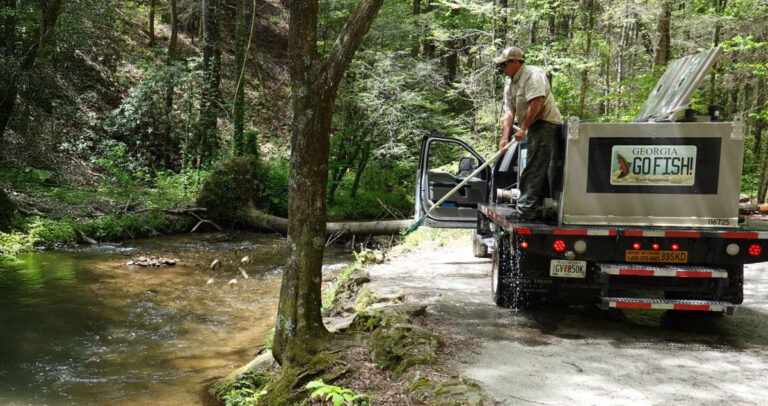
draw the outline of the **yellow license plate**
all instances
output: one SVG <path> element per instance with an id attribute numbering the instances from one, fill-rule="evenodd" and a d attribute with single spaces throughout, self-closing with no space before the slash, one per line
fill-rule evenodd
<path id="1" fill-rule="evenodd" d="M 625 262 L 652 262 L 675 263 L 688 263 L 688 251 L 657 250 L 625 250 Z"/>

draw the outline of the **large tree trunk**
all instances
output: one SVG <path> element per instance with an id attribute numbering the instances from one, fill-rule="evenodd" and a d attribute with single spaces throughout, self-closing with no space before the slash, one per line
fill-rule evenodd
<path id="1" fill-rule="evenodd" d="M 291 61 L 292 109 L 294 113 L 292 123 L 291 180 L 289 190 L 288 244 L 290 253 L 282 281 L 273 352 L 282 366 L 306 364 L 328 333 L 323 324 L 321 314 L 321 269 L 326 230 L 326 188 L 328 177 L 328 154 L 331 118 L 338 85 L 356 50 L 384 0 L 363 0 L 359 2 L 346 23 L 326 60 L 319 59 L 317 51 L 317 25 L 318 9 L 317 0 L 291 0 L 289 4 L 289 45 Z"/>

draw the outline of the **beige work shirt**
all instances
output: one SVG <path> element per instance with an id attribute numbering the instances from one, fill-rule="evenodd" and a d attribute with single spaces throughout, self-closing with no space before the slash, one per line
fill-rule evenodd
<path id="1" fill-rule="evenodd" d="M 537 118 L 554 124 L 563 124 L 562 117 L 555 103 L 546 75 L 542 69 L 524 63 L 512 78 L 507 78 L 504 90 L 504 107 L 505 111 L 516 110 L 516 116 L 517 122 L 522 123 L 524 119 L 530 101 L 536 97 L 545 96 Z"/>

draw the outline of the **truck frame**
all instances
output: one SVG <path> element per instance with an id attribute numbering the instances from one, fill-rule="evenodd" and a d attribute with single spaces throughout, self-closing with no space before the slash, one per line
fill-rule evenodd
<path id="1" fill-rule="evenodd" d="M 473 249 L 476 256 L 492 256 L 492 296 L 496 305 L 526 309 L 548 302 L 595 303 L 604 308 L 721 312 L 730 315 L 743 300 L 743 272 L 745 264 L 768 261 L 768 226 L 739 218 L 739 197 L 744 144 L 744 124 L 738 117 L 731 122 L 721 122 L 716 108 L 705 118 L 686 114 L 686 122 L 674 121 L 721 52 L 718 47 L 671 63 L 633 123 L 584 123 L 572 117 L 564 127 L 550 178 L 549 193 L 539 209 L 543 220 L 525 221 L 515 216 L 518 178 L 525 166 L 526 150 L 524 144 L 507 152 L 503 159 L 474 178 L 438 208 L 431 206 L 467 177 L 484 159 L 462 140 L 436 136 L 423 137 L 415 205 L 417 218 L 432 209 L 425 224 L 432 227 L 473 228 Z M 454 172 L 443 163 L 445 157 L 455 156 L 458 149 L 464 156 Z"/>

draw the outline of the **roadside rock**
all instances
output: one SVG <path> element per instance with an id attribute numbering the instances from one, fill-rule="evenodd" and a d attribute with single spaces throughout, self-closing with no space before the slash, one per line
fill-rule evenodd
<path id="1" fill-rule="evenodd" d="M 355 269 L 350 275 L 347 280 L 338 286 L 336 293 L 331 304 L 324 314 L 327 316 L 348 316 L 354 312 L 354 300 L 361 287 L 371 280 L 367 272 L 361 269 Z"/>
<path id="2" fill-rule="evenodd" d="M 355 301 L 354 309 L 358 312 L 364 312 L 366 308 L 378 303 L 388 302 L 391 303 L 401 303 L 405 295 L 403 289 L 395 286 L 378 287 L 373 290 L 370 285 L 366 285 L 361 288 Z"/>
<path id="3" fill-rule="evenodd" d="M 371 336 L 370 343 L 373 358 L 379 366 L 390 369 L 396 374 L 401 374 L 414 365 L 435 363 L 438 359 L 437 351 L 444 345 L 438 336 L 412 324 L 398 324 L 390 326 L 385 323 L 384 327 L 377 328 Z"/>
<path id="4" fill-rule="evenodd" d="M 358 316 L 358 314 L 352 314 L 345 317 L 332 317 L 324 318 L 324 323 L 327 329 L 331 333 L 336 333 L 347 329 L 354 323 Z"/>
<path id="5" fill-rule="evenodd" d="M 430 400 L 429 404 L 434 405 L 451 405 L 474 406 L 491 405 L 493 403 L 489 397 L 485 395 L 482 389 L 475 383 L 463 378 L 440 383 L 434 389 L 434 397 Z"/>

